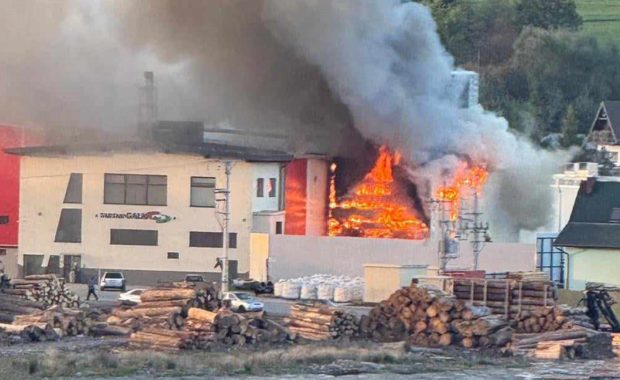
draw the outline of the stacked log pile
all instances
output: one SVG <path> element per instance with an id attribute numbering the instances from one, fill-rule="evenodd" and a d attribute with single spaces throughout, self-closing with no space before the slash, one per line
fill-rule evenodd
<path id="1" fill-rule="evenodd" d="M 14 316 L 19 315 L 25 315 L 40 314 L 46 308 L 43 303 L 25 299 L 19 296 L 15 296 L 4 293 L 0 293 L 0 323 L 12 323 Z"/>
<path id="2" fill-rule="evenodd" d="M 493 314 L 501 314 L 513 319 L 517 318 L 519 314 L 525 311 L 535 311 L 541 307 L 549 307 L 554 306 L 557 297 L 555 285 L 551 282 L 539 281 L 518 281 L 510 279 L 501 280 L 454 278 L 454 294 L 457 299 L 470 302 L 475 305 L 486 306 L 490 308 Z"/>
<path id="3" fill-rule="evenodd" d="M 87 335 L 91 334 L 91 329 L 94 324 L 92 317 L 80 310 L 74 309 L 67 309 L 57 306 L 49 309 L 41 313 L 26 315 L 20 315 L 13 317 L 12 326 L 30 326 L 35 325 L 40 327 L 40 325 L 48 325 L 55 329 L 58 333 L 59 337 L 68 336 Z"/>
<path id="4" fill-rule="evenodd" d="M 11 281 L 11 289 L 6 289 L 2 291 L 8 295 L 18 296 L 27 300 L 39 302 L 46 308 L 57 305 L 67 308 L 75 308 L 79 307 L 79 298 L 66 285 L 64 279 L 58 278 L 53 274 L 47 275 L 39 275 L 27 276 L 23 279 L 15 279 Z"/>
<path id="5" fill-rule="evenodd" d="M 25 325 L 0 324 L 0 331 L 9 336 L 17 337 L 18 341 L 26 343 L 29 342 L 41 342 L 58 340 L 62 335 L 61 329 L 53 328 L 50 324 L 42 323 L 30 323 Z"/>
<path id="6" fill-rule="evenodd" d="M 543 359 L 562 359 L 567 358 L 572 359 L 577 358 L 596 359 L 605 358 L 613 356 L 613 347 L 611 334 L 599 332 L 594 330 L 579 327 L 568 330 L 564 330 L 539 334 L 515 334 L 513 337 L 513 342 L 505 349 L 515 355 L 521 355 Z"/>
<path id="7" fill-rule="evenodd" d="M 582 327 L 594 330 L 594 326 L 591 322 L 590 317 L 586 315 L 586 308 L 572 308 L 565 305 L 557 305 L 553 307 L 539 307 L 533 310 L 523 311 L 516 316 L 516 333 L 532 333 L 551 332 L 561 330 L 568 330 L 577 327 Z"/>
<path id="8" fill-rule="evenodd" d="M 313 302 L 311 303 L 297 303 L 291 307 L 291 317 L 285 319 L 285 323 L 290 331 L 302 338 L 315 341 L 337 339 L 351 339 L 360 337 L 359 319 L 354 315 L 319 302 Z"/>
<path id="9" fill-rule="evenodd" d="M 122 306 L 113 310 L 106 322 L 111 325 L 125 327 L 136 331 L 148 327 L 172 330 L 180 330 L 183 326 L 183 320 L 187 315 L 187 311 L 193 307 L 208 308 L 208 300 L 206 295 L 200 293 L 189 287 L 180 287 L 175 287 L 150 289 L 143 292 L 140 297 L 141 303 L 134 306 Z"/>
<path id="10" fill-rule="evenodd" d="M 440 292 L 413 285 L 410 287 L 402 288 L 390 296 L 388 300 L 383 301 L 376 307 L 372 309 L 368 317 L 362 317 L 360 324 L 360 329 L 363 335 L 379 341 L 395 341 L 408 340 L 410 344 L 417 346 L 440 346 L 460 345 L 464 347 L 489 346 L 503 346 L 511 339 L 512 331 L 508 326 L 507 320 L 500 316 L 492 316 L 490 310 L 485 307 L 478 307 L 449 297 Z"/>
<path id="11" fill-rule="evenodd" d="M 213 312 L 197 308 L 189 308 L 182 331 L 174 331 L 163 328 L 153 327 L 145 328 L 131 335 L 130 343 L 135 346 L 169 350 L 192 349 L 207 349 L 216 343 L 228 346 L 243 346 L 247 344 L 278 343 L 286 341 L 289 336 L 288 332 L 281 326 L 264 318 L 262 313 L 235 314 L 225 310 L 218 312 Z"/>

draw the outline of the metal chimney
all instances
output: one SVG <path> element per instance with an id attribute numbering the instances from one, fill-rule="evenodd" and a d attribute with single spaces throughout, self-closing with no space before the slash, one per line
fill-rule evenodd
<path id="1" fill-rule="evenodd" d="M 158 95 L 153 72 L 148 71 L 144 73 L 145 85 L 140 87 L 139 117 L 138 132 L 139 136 L 143 138 L 150 138 L 154 127 L 158 121 Z"/>

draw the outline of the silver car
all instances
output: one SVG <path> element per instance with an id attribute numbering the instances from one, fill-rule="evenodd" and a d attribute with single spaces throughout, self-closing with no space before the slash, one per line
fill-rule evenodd
<path id="1" fill-rule="evenodd" d="M 223 300 L 229 304 L 231 309 L 235 311 L 241 312 L 250 311 L 262 311 L 264 308 L 264 303 L 256 301 L 254 297 L 250 294 L 241 292 L 228 292 L 223 294 Z"/>
<path id="2" fill-rule="evenodd" d="M 121 272 L 105 272 L 101 279 L 100 284 L 100 290 L 103 291 L 110 288 L 114 288 L 119 289 L 122 291 L 126 291 L 126 280 Z"/>

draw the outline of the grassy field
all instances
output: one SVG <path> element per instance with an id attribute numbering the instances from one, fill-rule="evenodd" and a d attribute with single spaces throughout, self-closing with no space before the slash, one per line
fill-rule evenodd
<path id="1" fill-rule="evenodd" d="M 596 36 L 602 43 L 614 43 L 620 47 L 620 0 L 575 0 L 579 14 L 581 15 L 584 21 L 582 30 L 584 33 Z M 468 0 L 477 3 L 485 1 L 486 0 Z"/>
<path id="2" fill-rule="evenodd" d="M 598 37 L 600 41 L 605 43 L 609 42 L 614 43 L 620 46 L 620 0 L 576 0 L 578 11 L 584 19 L 583 32 L 594 35 Z"/>

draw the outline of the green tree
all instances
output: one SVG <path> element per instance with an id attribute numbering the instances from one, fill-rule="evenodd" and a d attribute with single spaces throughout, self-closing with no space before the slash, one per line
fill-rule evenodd
<path id="1" fill-rule="evenodd" d="M 572 30 L 576 30 L 580 28 L 583 22 L 582 18 L 577 12 L 576 5 L 574 0 L 519 0 L 516 6 L 516 11 L 517 23 L 523 27 L 531 26 L 549 30 L 555 30 L 564 28 Z"/>
<path id="2" fill-rule="evenodd" d="M 562 121 L 562 140 L 561 142 L 563 147 L 568 147 L 575 144 L 577 141 L 577 136 L 579 129 L 577 114 L 574 106 L 570 105 Z"/>

